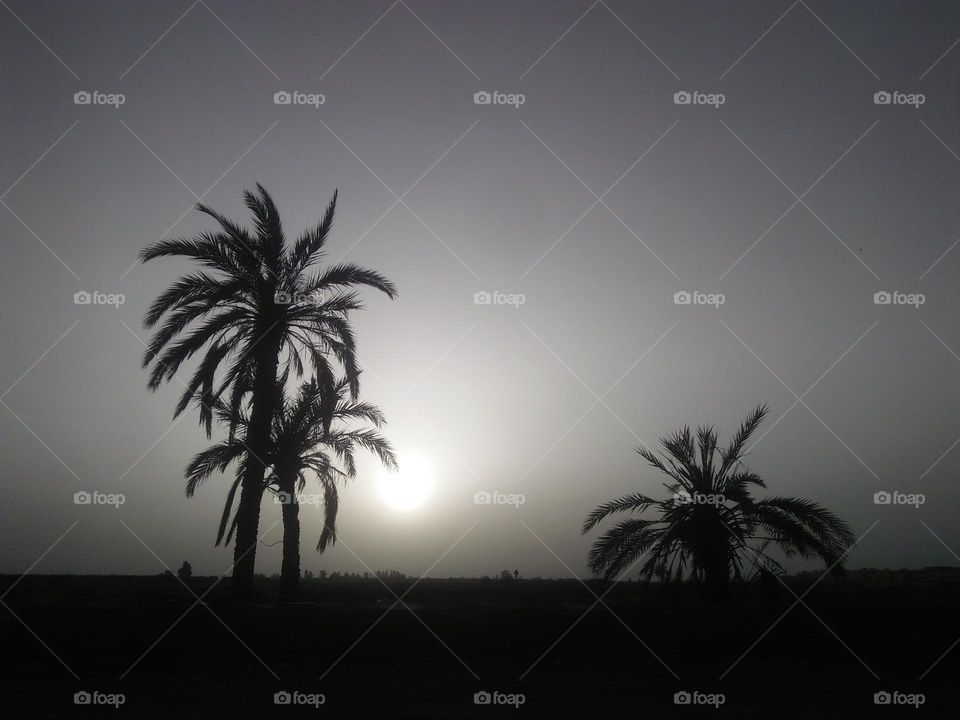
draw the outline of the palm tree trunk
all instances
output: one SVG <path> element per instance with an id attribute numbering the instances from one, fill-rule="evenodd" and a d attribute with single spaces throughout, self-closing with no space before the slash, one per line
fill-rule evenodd
<path id="1" fill-rule="evenodd" d="M 284 482 L 279 486 L 285 501 L 282 505 L 283 533 L 283 548 L 280 595 L 280 600 L 293 600 L 298 595 L 300 572 L 300 555 L 299 544 L 300 536 L 299 507 L 295 491 L 294 482 Z"/>
<path id="2" fill-rule="evenodd" d="M 263 492 L 263 481 L 266 469 L 263 458 L 266 456 L 274 411 L 276 406 L 277 383 L 276 376 L 279 359 L 280 338 L 262 336 L 256 356 L 256 366 L 250 419 L 245 440 L 248 452 L 241 487 L 241 494 L 237 514 L 237 527 L 231 588 L 234 599 L 247 599 L 252 595 L 261 501 Z"/>

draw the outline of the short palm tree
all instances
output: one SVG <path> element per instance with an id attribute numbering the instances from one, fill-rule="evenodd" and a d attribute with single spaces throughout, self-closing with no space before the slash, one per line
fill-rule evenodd
<path id="1" fill-rule="evenodd" d="M 324 522 L 317 548 L 320 553 L 336 542 L 336 521 L 339 505 L 339 483 L 356 476 L 355 450 L 359 448 L 373 452 L 387 468 L 396 468 L 396 459 L 390 444 L 379 432 L 385 422 L 382 412 L 374 405 L 353 399 L 347 377 L 336 381 L 330 375 L 323 381 L 315 378 L 302 385 L 295 397 L 284 401 L 273 422 L 270 444 L 265 455 L 269 468 L 263 487 L 274 491 L 282 507 L 283 531 L 283 554 L 281 574 L 281 598 L 290 600 L 297 595 L 300 573 L 300 527 L 298 494 L 305 488 L 308 472 L 319 482 L 323 497 Z M 235 460 L 244 461 L 246 454 L 242 443 L 234 435 L 198 454 L 187 467 L 187 494 L 192 496 L 201 483 L 216 470 L 224 471 Z M 230 520 L 237 488 L 242 478 L 241 469 L 228 493 L 216 541 L 229 541 L 237 526 L 238 513 Z M 249 422 L 244 412 L 237 414 L 225 403 L 217 405 L 218 418 L 226 423 L 233 422 L 242 428 Z"/>
<path id="2" fill-rule="evenodd" d="M 645 558 L 640 575 L 649 581 L 653 576 L 679 581 L 687 577 L 703 584 L 710 598 L 721 599 L 727 595 L 731 575 L 742 580 L 753 569 L 783 569 L 766 550 L 772 545 L 786 556 L 819 557 L 831 568 L 839 565 L 855 538 L 847 524 L 825 508 L 802 498 L 772 497 L 756 501 L 751 494 L 751 487 L 767 487 L 763 479 L 743 466 L 746 444 L 767 414 L 767 406 L 760 406 L 744 421 L 726 450 L 718 448 L 716 431 L 711 427 L 699 427 L 695 436 L 687 426 L 660 441 L 665 452 L 656 454 L 644 447 L 636 450 L 648 463 L 671 479 L 666 486 L 674 495 L 665 501 L 634 492 L 600 505 L 587 516 L 581 532 L 585 534 L 610 515 L 623 512 L 643 513 L 652 508 L 656 517 L 633 517 L 622 521 L 596 540 L 589 555 L 589 569 L 609 581 Z"/>
<path id="3" fill-rule="evenodd" d="M 282 396 L 276 377 L 292 368 L 297 375 L 303 374 L 305 362 L 330 374 L 332 361 L 341 365 L 354 397 L 359 390 L 355 342 L 348 313 L 361 307 L 359 296 L 349 288 L 361 285 L 373 287 L 393 298 L 396 290 L 390 281 L 373 271 L 351 264 L 336 264 L 317 271 L 333 221 L 337 195 L 333 196 L 320 223 L 289 245 L 275 203 L 259 183 L 256 193 L 244 192 L 245 203 L 253 217 L 253 227 L 248 230 L 201 203 L 196 208 L 215 219 L 220 228 L 188 239 L 164 239 L 149 246 L 140 253 L 143 262 L 163 257 L 182 257 L 198 263 L 203 268 L 182 277 L 155 300 L 144 317 L 148 329 L 167 318 L 154 335 L 142 360 L 145 367 L 152 364 L 148 386 L 152 391 L 174 378 L 182 365 L 198 352 L 203 355 L 175 410 L 175 418 L 195 400 L 200 406 L 200 420 L 210 437 L 214 402 L 224 396 L 235 415 L 246 402 L 251 410 L 242 441 L 248 454 L 243 464 L 232 583 L 235 596 L 247 597 L 252 589 L 266 453 L 273 417 Z M 220 367 L 226 368 L 219 380 L 215 377 Z"/>

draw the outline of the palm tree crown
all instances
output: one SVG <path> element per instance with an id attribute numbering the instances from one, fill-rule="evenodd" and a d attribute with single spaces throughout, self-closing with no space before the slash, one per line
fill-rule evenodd
<path id="1" fill-rule="evenodd" d="M 660 440 L 664 451 L 658 455 L 644 447 L 636 450 L 649 464 L 671 478 L 666 486 L 674 496 L 668 500 L 656 499 L 641 493 L 630 493 L 599 506 L 587 516 L 581 532 L 585 534 L 610 515 L 623 512 L 642 513 L 653 508 L 655 518 L 634 517 L 621 521 L 596 541 L 589 555 L 590 571 L 609 580 L 646 558 L 639 570 L 646 580 L 656 576 L 677 581 L 687 577 L 704 582 L 722 595 L 731 574 L 740 580 L 760 568 L 783 570 L 780 564 L 766 551 L 771 544 L 786 556 L 819 557 L 830 567 L 838 565 L 855 539 L 849 527 L 830 511 L 816 503 L 803 499 L 784 497 L 752 498 L 751 487 L 767 487 L 763 479 L 743 466 L 746 444 L 768 412 L 766 406 L 760 406 L 744 421 L 726 450 L 719 448 L 713 427 L 700 427 L 694 435 L 688 426 Z"/>

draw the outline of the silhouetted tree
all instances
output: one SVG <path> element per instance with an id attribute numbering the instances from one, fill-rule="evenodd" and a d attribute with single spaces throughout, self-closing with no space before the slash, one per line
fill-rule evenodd
<path id="1" fill-rule="evenodd" d="M 356 476 L 355 451 L 359 448 L 373 452 L 389 468 L 396 468 L 396 459 L 390 444 L 378 431 L 386 421 L 377 406 L 352 399 L 349 379 L 326 376 L 324 382 L 314 378 L 300 386 L 296 396 L 282 401 L 272 423 L 271 435 L 263 457 L 270 469 L 263 484 L 275 492 L 281 505 L 283 525 L 283 549 L 281 575 L 281 598 L 290 599 L 296 596 L 300 574 L 300 530 L 298 493 L 303 492 L 308 472 L 314 476 L 323 490 L 324 524 L 316 550 L 322 552 L 336 541 L 336 518 L 339 504 L 338 483 Z M 187 494 L 192 496 L 201 483 L 215 470 L 223 471 L 235 460 L 243 458 L 246 452 L 244 443 L 235 436 L 215 444 L 196 455 L 187 467 Z M 233 513 L 235 491 L 242 478 L 239 473 L 227 497 L 221 519 L 218 542 L 224 534 L 228 543 L 239 523 L 240 512 Z M 215 405 L 218 419 L 244 430 L 249 422 L 247 414 L 218 401 Z M 341 467 L 331 461 L 331 456 Z"/>
<path id="2" fill-rule="evenodd" d="M 225 394 L 235 412 L 248 401 L 251 415 L 243 440 L 247 450 L 241 468 L 242 477 L 232 586 L 235 596 L 248 596 L 252 588 L 265 463 L 263 458 L 269 441 L 272 419 L 279 402 L 278 369 L 292 367 L 298 376 L 303 373 L 304 361 L 329 371 L 331 357 L 342 366 L 354 397 L 359 390 L 354 336 L 347 317 L 350 311 L 361 307 L 358 294 L 346 289 L 363 284 L 395 297 L 394 285 L 378 273 L 350 264 L 337 264 L 320 271 L 312 270 L 322 254 L 333 223 L 337 194 L 333 196 L 320 223 L 289 246 L 275 203 L 259 183 L 256 193 L 244 192 L 244 202 L 254 218 L 250 231 L 201 203 L 196 208 L 216 220 L 220 228 L 188 239 L 161 239 L 141 252 L 143 262 L 163 257 L 184 257 L 204 267 L 182 277 L 155 300 L 145 316 L 145 326 L 151 328 L 166 315 L 166 321 L 154 335 L 142 360 L 145 367 L 153 363 L 148 386 L 152 391 L 173 378 L 185 360 L 206 349 L 174 412 L 176 417 L 194 400 L 200 404 L 200 421 L 210 437 L 213 400 Z M 228 368 L 215 388 L 215 372 L 224 364 Z M 231 438 L 236 427 L 230 424 Z"/>
<path id="3" fill-rule="evenodd" d="M 847 524 L 819 504 L 798 498 L 778 497 L 755 500 L 750 493 L 751 486 L 766 487 L 764 479 L 742 466 L 746 444 L 768 412 L 766 406 L 759 407 L 746 419 L 726 450 L 718 449 L 716 432 L 710 426 L 698 428 L 695 437 L 688 426 L 660 440 L 665 451 L 657 455 L 645 447 L 636 450 L 648 463 L 668 476 L 673 481 L 666 485 L 675 497 L 662 501 L 640 493 L 632 493 L 600 505 L 587 516 L 581 532 L 585 534 L 610 515 L 623 512 L 642 513 L 652 508 L 659 518 L 635 517 L 622 521 L 596 540 L 588 556 L 591 571 L 609 581 L 647 555 L 640 572 L 647 581 L 655 576 L 678 581 L 686 576 L 703 583 L 709 597 L 722 600 L 727 594 L 731 574 L 740 580 L 760 563 L 783 569 L 765 550 L 772 544 L 788 557 L 798 555 L 807 559 L 818 555 L 830 567 L 839 562 L 855 538 Z"/>

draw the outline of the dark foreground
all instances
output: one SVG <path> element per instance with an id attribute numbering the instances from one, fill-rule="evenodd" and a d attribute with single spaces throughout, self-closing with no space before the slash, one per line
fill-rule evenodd
<path id="1" fill-rule="evenodd" d="M 665 594 L 661 588 L 623 582 L 591 609 L 597 599 L 578 581 L 526 581 L 422 580 L 395 608 L 395 597 L 376 579 L 307 580 L 301 604 L 275 604 L 276 581 L 261 580 L 262 602 L 235 604 L 228 599 L 228 578 L 215 586 L 202 605 L 173 577 L 26 576 L 4 598 L 0 606 L 1 690 L 5 717 L 285 718 L 458 717 L 615 718 L 731 717 L 744 718 L 955 718 L 960 706 L 960 645 L 931 667 L 960 637 L 960 589 L 950 584 L 902 585 L 880 588 L 822 582 L 785 616 L 794 599 L 785 591 L 773 601 L 754 591 L 726 606 L 706 607 L 685 591 Z M 193 578 L 189 587 L 200 596 L 215 582 L 215 578 Z M 388 583 L 389 589 L 402 596 L 413 580 Z M 874 705 L 874 693 L 890 691 L 891 705 Z M 692 704 L 675 704 L 675 692 L 691 692 Z M 474 704 L 475 693 L 491 692 L 492 704 Z M 77 692 L 91 692 L 91 705 L 74 704 Z M 120 692 L 124 699 L 120 708 L 101 704 Z M 291 704 L 275 705 L 277 692 L 290 692 Z M 5 594 L 17 578 L 1 576 L 0 591 Z M 904 704 L 919 692 L 924 696 L 920 708 Z M 801 595 L 807 586 L 794 579 L 790 585 Z"/>

